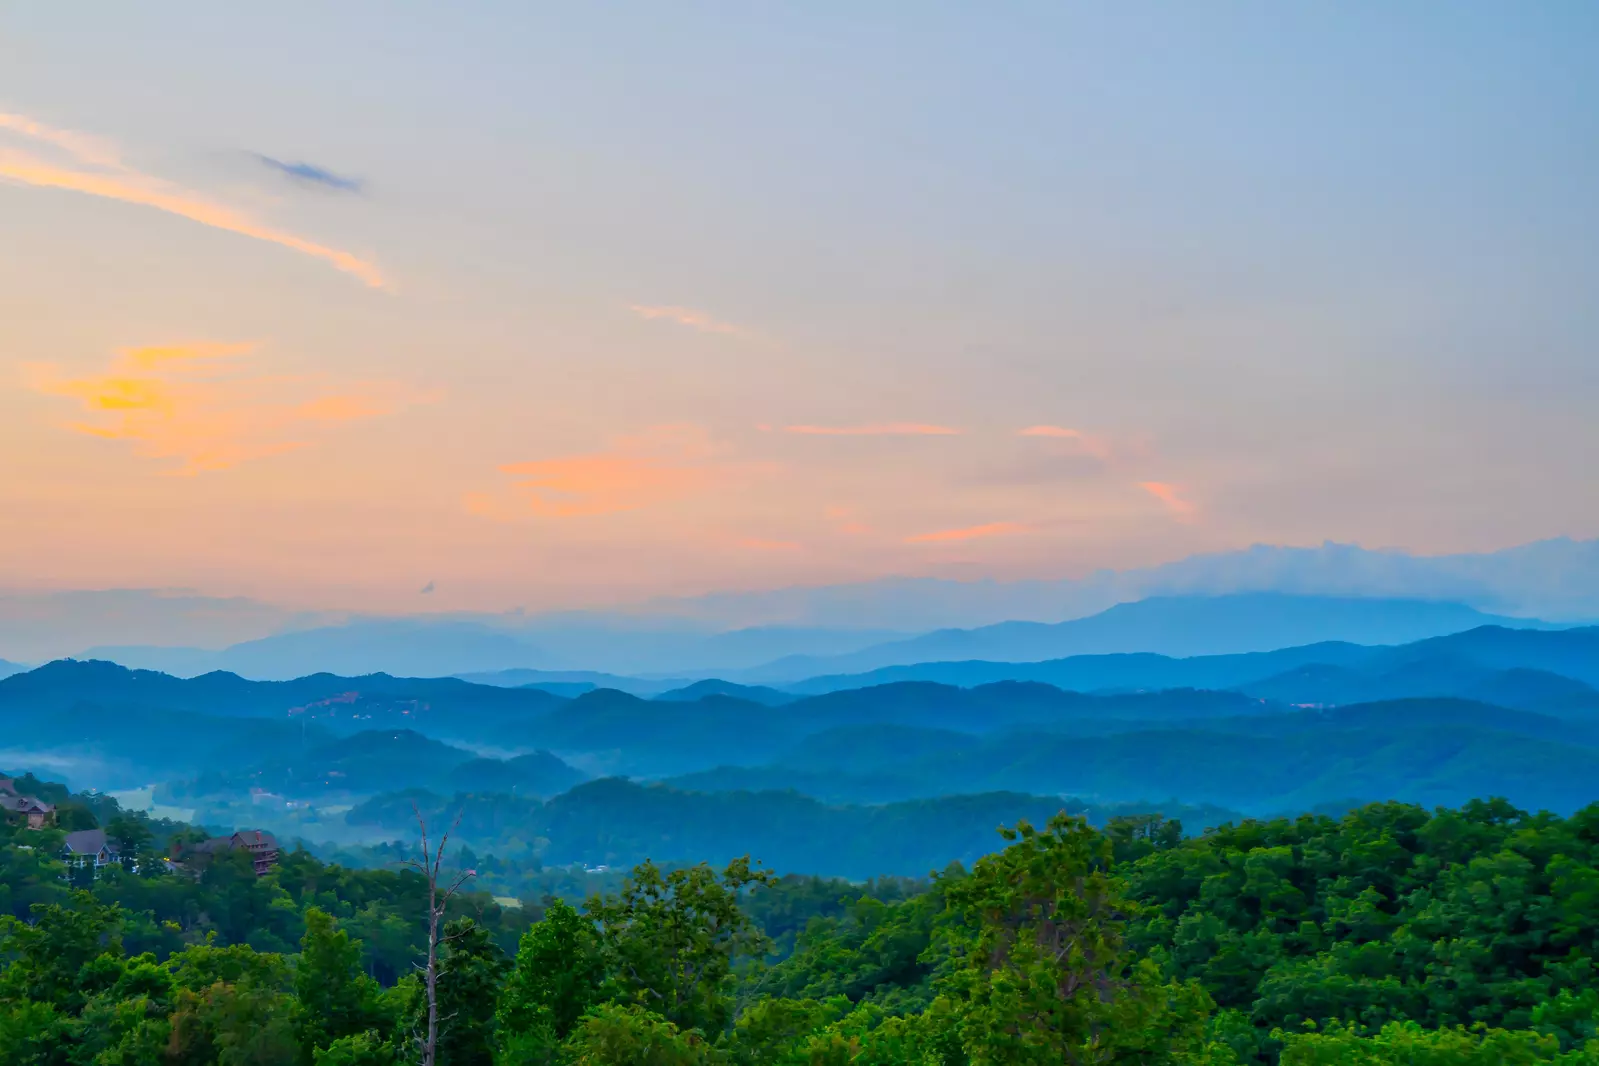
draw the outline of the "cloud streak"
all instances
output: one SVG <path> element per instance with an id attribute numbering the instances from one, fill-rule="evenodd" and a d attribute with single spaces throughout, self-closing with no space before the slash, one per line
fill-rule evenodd
<path id="1" fill-rule="evenodd" d="M 960 542 L 988 537 L 1010 535 L 1031 532 L 1031 527 L 1019 523 L 1002 521 L 969 527 L 936 531 L 915 535 L 905 538 L 906 544 L 920 544 Z"/>
<path id="2" fill-rule="evenodd" d="M 254 156 L 266 167 L 284 176 L 299 182 L 319 186 L 337 191 L 360 193 L 364 183 L 358 179 L 342 176 L 324 168 L 303 162 L 286 162 L 258 153 Z"/>
<path id="3" fill-rule="evenodd" d="M 1178 521 L 1190 521 L 1197 512 L 1196 505 L 1182 497 L 1180 488 L 1172 484 L 1158 481 L 1146 481 L 1137 483 L 1140 488 L 1163 503 Z"/>
<path id="4" fill-rule="evenodd" d="M 643 319 L 667 321 L 705 333 L 728 335 L 740 335 L 743 331 L 737 326 L 717 319 L 708 313 L 690 308 L 674 306 L 631 305 L 630 311 Z"/>
<path id="5" fill-rule="evenodd" d="M 130 349 L 120 352 L 104 372 L 81 377 L 61 377 L 50 367 L 33 368 L 33 388 L 40 393 L 77 401 L 85 417 L 64 425 L 69 431 L 106 440 L 127 442 L 140 457 L 178 462 L 164 472 L 187 477 L 312 446 L 319 431 L 338 424 L 382 416 L 429 397 L 393 383 L 337 384 L 314 377 L 258 377 L 243 363 L 256 349 L 248 344 L 197 344 Z"/>
<path id="6" fill-rule="evenodd" d="M 963 434 L 964 430 L 941 425 L 917 423 L 883 423 L 849 426 L 793 425 L 784 427 L 783 432 L 796 435 L 827 436 L 950 436 Z"/>
<path id="7" fill-rule="evenodd" d="M 465 498 L 468 511 L 486 518 L 507 519 L 525 515 L 556 518 L 593 517 L 638 510 L 724 487 L 755 468 L 722 459 L 721 450 L 702 427 L 678 424 L 654 427 L 641 435 L 619 438 L 603 451 L 550 459 L 504 464 L 498 470 L 514 479 L 507 494 L 472 493 Z"/>
<path id="8" fill-rule="evenodd" d="M 214 228 L 282 247 L 325 262 L 375 288 L 384 287 L 384 279 L 375 264 L 350 252 L 324 245 L 264 224 L 239 211 L 123 163 L 113 147 L 98 139 L 73 131 L 55 129 L 21 115 L 0 113 L 0 128 L 33 145 L 29 148 L 0 146 L 0 179 L 35 188 L 64 190 L 150 208 Z M 37 152 L 37 147 L 53 148 L 55 159 Z"/>
<path id="9" fill-rule="evenodd" d="M 1072 428 L 1052 425 L 1034 425 L 1018 431 L 1017 436 L 1029 438 L 1038 438 L 1069 443 L 1075 450 L 1103 461 L 1109 461 L 1113 455 L 1108 440 Z"/>

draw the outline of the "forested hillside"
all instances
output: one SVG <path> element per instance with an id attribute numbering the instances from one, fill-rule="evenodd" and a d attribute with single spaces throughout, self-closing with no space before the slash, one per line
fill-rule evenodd
<path id="1" fill-rule="evenodd" d="M 445 905 L 436 979 L 437 1063 L 470 1066 L 521 1064 L 963 1064 L 1020 1062 L 1374 1064 L 1599 1063 L 1594 963 L 1599 947 L 1599 804 L 1563 818 L 1488 801 L 1435 811 L 1389 802 L 1341 816 L 1234 822 L 1192 837 L 1161 816 L 1112 818 L 1101 832 L 1063 812 L 994 837 L 996 852 L 918 880 L 847 882 L 771 873 L 744 860 L 667 869 L 645 861 L 623 879 L 547 870 L 518 908 L 464 890 Z M 291 850 L 262 878 L 243 856 L 219 855 L 197 869 L 169 868 L 156 857 L 195 832 L 27 779 L 74 826 L 104 825 L 128 859 L 93 876 L 56 861 L 62 830 L 0 829 L 0 1057 L 9 1064 L 389 1064 L 427 1059 L 429 879 L 415 869 L 348 870 Z M 438 883 L 453 884 L 471 859 L 449 848 Z"/>

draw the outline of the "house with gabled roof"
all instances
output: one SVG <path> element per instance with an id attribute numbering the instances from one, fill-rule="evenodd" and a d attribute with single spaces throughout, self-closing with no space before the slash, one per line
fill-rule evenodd
<path id="1" fill-rule="evenodd" d="M 100 829 L 74 831 L 66 835 L 60 858 L 72 869 L 91 868 L 96 876 L 103 867 L 121 862 L 120 850 L 116 842 L 109 839 L 105 831 Z"/>
<path id="2" fill-rule="evenodd" d="M 0 792 L 0 811 L 25 821 L 29 829 L 41 829 L 55 818 L 55 806 L 32 797 Z"/>
<path id="3" fill-rule="evenodd" d="M 274 835 L 262 830 L 239 830 L 228 836 L 212 838 L 194 846 L 192 851 L 199 854 L 213 854 L 226 851 L 241 850 L 250 854 L 256 876 L 265 876 L 278 861 L 279 847 Z"/>

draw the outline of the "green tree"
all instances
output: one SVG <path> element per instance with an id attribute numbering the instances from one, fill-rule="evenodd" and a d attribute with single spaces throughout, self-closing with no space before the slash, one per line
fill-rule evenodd
<path id="1" fill-rule="evenodd" d="M 770 874 L 752 868 L 747 857 L 733 861 L 720 874 L 705 863 L 664 874 L 650 861 L 636 867 L 617 896 L 589 900 L 588 911 L 599 925 L 609 971 L 623 997 L 649 1011 L 657 1013 L 680 1028 L 712 1034 L 723 1032 L 732 1016 L 730 979 L 736 959 L 763 955 L 769 942 L 740 906 L 740 893 L 750 886 L 770 882 Z"/>
<path id="2" fill-rule="evenodd" d="M 179 989 L 172 1019 L 172 1036 L 169 1052 L 175 1063 L 187 1066 L 279 1066 L 296 1061 L 300 1049 L 295 1034 L 293 998 L 277 988 L 261 985 L 247 977 L 235 984 L 219 981 L 198 990 Z"/>
<path id="3" fill-rule="evenodd" d="M 1531 1032 L 1482 1027 L 1474 1030 L 1458 1027 L 1429 1030 L 1414 1022 L 1395 1022 L 1366 1037 L 1349 1028 L 1335 1025 L 1324 1032 L 1277 1034 L 1284 1042 L 1280 1066 L 1535 1066 L 1552 1063 L 1561 1066 L 1596 1066 L 1599 1062 L 1599 1044 L 1563 1053 L 1556 1038 Z"/>
<path id="4" fill-rule="evenodd" d="M 70 1062 L 74 1030 L 73 1019 L 48 1002 L 23 1002 L 7 1003 L 0 1011 L 0 1061 L 21 1066 L 67 1066 Z"/>
<path id="5" fill-rule="evenodd" d="M 707 1061 L 708 1049 L 702 1037 L 692 1032 L 684 1032 L 671 1022 L 636 1005 L 607 1004 L 596 1008 L 584 1018 L 565 1043 L 564 1050 L 568 1066 L 696 1066 Z"/>
<path id="6" fill-rule="evenodd" d="M 496 1017 L 501 1049 L 524 1062 L 547 1061 L 589 1008 L 599 999 L 606 974 L 598 936 L 593 921 L 560 899 L 552 901 L 541 920 L 522 935 L 512 969 L 500 994 Z"/>
<path id="7" fill-rule="evenodd" d="M 120 907 L 102 905 L 89 894 L 81 891 L 72 894 L 69 904 L 36 904 L 31 908 L 33 921 L 29 924 L 9 915 L 0 918 L 0 954 L 12 959 L 0 979 L 0 999 L 11 1002 L 48 1003 L 71 1015 L 81 1010 L 87 996 L 80 980 L 83 971 L 104 954 L 119 958 L 122 952 L 118 935 L 125 916 Z"/>
<path id="8" fill-rule="evenodd" d="M 296 1003 L 296 1022 L 303 1060 L 311 1061 L 313 1051 L 346 1037 L 354 1037 L 383 1026 L 377 1006 L 380 988 L 361 968 L 361 944 L 337 926 L 330 914 L 316 907 L 308 907 L 304 915 L 306 931 L 301 940 L 293 984 Z"/>
<path id="9" fill-rule="evenodd" d="M 394 1045 L 371 1030 L 358 1034 L 341 1036 L 324 1048 L 318 1048 L 314 1053 L 312 1066 L 396 1066 L 401 1061 Z"/>
<path id="10" fill-rule="evenodd" d="M 107 838 L 116 845 L 124 858 L 135 859 L 147 855 L 154 836 L 145 819 L 129 814 L 120 814 L 109 822 L 106 827 Z"/>
<path id="11" fill-rule="evenodd" d="M 468 917 L 446 923 L 441 940 L 437 993 L 439 1024 L 436 1061 L 439 1066 L 492 1066 L 494 1058 L 495 1008 L 501 984 L 510 962 L 486 930 Z"/>
<path id="12" fill-rule="evenodd" d="M 979 860 L 970 876 L 947 887 L 948 906 L 963 920 L 952 928 L 960 963 L 941 983 L 959 1018 L 964 1049 L 974 1066 L 1058 1063 L 1154 1063 L 1190 1060 L 1204 1048 L 1204 1023 L 1212 1004 L 1197 984 L 1167 986 L 1154 963 L 1134 960 L 1124 941 L 1123 925 L 1132 910 L 1120 881 L 1111 875 L 1111 842 L 1081 820 L 1060 813 L 1041 832 L 1024 821 L 1002 833 L 1011 844 L 1002 852 Z"/>

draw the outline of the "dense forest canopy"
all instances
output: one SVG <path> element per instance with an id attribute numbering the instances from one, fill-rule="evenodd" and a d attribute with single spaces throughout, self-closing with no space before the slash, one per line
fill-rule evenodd
<path id="1" fill-rule="evenodd" d="M 438 1064 L 911 1063 L 1591 1063 L 1599 1062 L 1594 964 L 1599 942 L 1599 803 L 1564 817 L 1485 800 L 1438 811 L 1390 802 L 1331 816 L 1236 821 L 1194 836 L 1161 815 L 1113 817 L 1101 830 L 1065 813 L 1005 830 L 993 853 L 919 879 L 851 883 L 773 874 L 744 860 L 669 868 L 645 861 L 623 877 L 548 871 L 536 898 L 512 907 L 469 889 L 449 903 L 437 969 Z M 420 1061 L 428 881 L 404 868 L 348 870 L 295 849 L 259 878 L 244 855 L 219 854 L 201 868 L 168 867 L 157 858 L 196 834 L 193 827 L 120 811 L 114 802 L 25 779 L 71 826 L 102 825 L 124 858 L 100 871 L 70 870 L 57 858 L 65 830 L 6 826 L 0 850 L 0 1054 L 8 1064 L 371 1064 Z"/>

